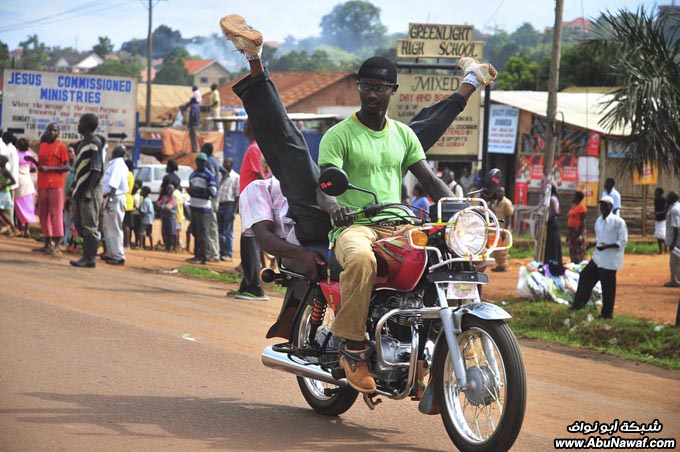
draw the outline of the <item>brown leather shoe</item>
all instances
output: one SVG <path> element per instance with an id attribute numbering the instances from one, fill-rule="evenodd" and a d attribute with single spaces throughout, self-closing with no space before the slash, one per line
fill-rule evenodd
<path id="1" fill-rule="evenodd" d="M 344 344 L 340 348 L 340 356 L 339 361 L 345 372 L 350 387 L 362 393 L 370 394 L 376 392 L 376 384 L 374 379 L 370 373 L 368 358 L 370 349 L 367 347 L 361 350 L 348 350 Z"/>

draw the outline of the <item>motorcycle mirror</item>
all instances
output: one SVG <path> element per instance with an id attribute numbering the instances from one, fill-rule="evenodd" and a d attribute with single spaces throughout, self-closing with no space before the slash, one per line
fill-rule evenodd
<path id="1" fill-rule="evenodd" d="M 350 188 L 349 179 L 344 170 L 336 167 L 329 167 L 321 171 L 319 178 L 319 186 L 324 193 L 331 196 L 337 196 L 342 194 Z"/>
<path id="2" fill-rule="evenodd" d="M 489 171 L 484 178 L 482 182 L 482 186 L 487 194 L 493 194 L 501 181 L 502 173 L 500 169 L 494 168 Z"/>

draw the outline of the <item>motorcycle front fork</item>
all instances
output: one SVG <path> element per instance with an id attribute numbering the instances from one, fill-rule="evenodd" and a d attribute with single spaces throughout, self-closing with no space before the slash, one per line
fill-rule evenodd
<path id="1" fill-rule="evenodd" d="M 457 382 L 463 392 L 468 389 L 467 372 L 465 364 L 465 360 L 461 352 L 458 342 L 458 336 L 462 331 L 462 325 L 463 311 L 459 310 L 455 313 L 449 306 L 443 284 L 437 284 L 437 292 L 441 309 L 439 313 L 443 329 L 449 350 L 449 354 Z M 499 375 L 499 371 L 493 344 L 487 335 L 483 334 L 481 337 L 482 346 L 486 360 L 494 375 Z"/>

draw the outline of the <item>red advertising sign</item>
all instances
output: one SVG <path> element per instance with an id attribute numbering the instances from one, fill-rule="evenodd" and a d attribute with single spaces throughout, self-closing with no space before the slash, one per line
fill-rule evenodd
<path id="1" fill-rule="evenodd" d="M 576 157 L 571 156 L 557 157 L 553 165 L 552 172 L 553 180 L 559 189 L 576 190 L 578 183 L 578 169 Z M 516 181 L 526 183 L 528 187 L 535 188 L 540 188 L 543 175 L 543 155 L 537 154 L 529 155 L 525 154 L 520 156 L 519 163 L 516 175 Z"/>
<path id="2" fill-rule="evenodd" d="M 591 131 L 589 134 L 589 139 L 587 147 L 587 155 L 590 156 L 595 156 L 595 157 L 599 156 L 600 147 L 601 141 L 601 136 L 599 133 Z"/>

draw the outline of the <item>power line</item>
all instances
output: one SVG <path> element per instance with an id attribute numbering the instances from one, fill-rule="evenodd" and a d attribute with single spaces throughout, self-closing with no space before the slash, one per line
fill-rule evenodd
<path id="1" fill-rule="evenodd" d="M 500 9 L 504 2 L 504 0 L 501 0 L 499 4 L 493 12 L 490 17 L 485 24 L 483 28 L 485 31 L 488 25 L 495 16 L 499 9 Z"/>
<path id="2" fill-rule="evenodd" d="M 19 30 L 30 26 L 45 25 L 56 22 L 62 22 L 66 23 L 71 20 L 77 18 L 90 15 L 119 7 L 135 0 L 125 0 L 121 2 L 113 3 L 103 0 L 95 0 L 79 7 L 69 9 L 57 14 L 34 19 L 21 23 L 9 25 L 0 28 L 0 33 Z"/>

